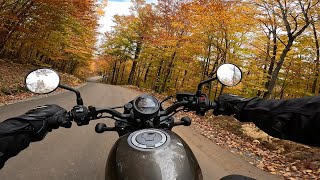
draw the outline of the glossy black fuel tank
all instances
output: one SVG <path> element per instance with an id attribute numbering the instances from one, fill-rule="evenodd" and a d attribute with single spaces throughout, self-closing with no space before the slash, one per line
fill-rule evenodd
<path id="1" fill-rule="evenodd" d="M 106 169 L 106 179 L 109 180 L 166 180 L 202 180 L 202 174 L 198 163 L 194 155 L 187 144 L 175 133 L 167 130 L 149 129 L 145 129 L 128 134 L 121 137 L 117 140 L 109 154 Z"/>

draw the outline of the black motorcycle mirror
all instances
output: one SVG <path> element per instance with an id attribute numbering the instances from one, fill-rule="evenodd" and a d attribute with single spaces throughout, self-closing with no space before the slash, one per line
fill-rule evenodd
<path id="1" fill-rule="evenodd" d="M 240 68 L 233 64 L 224 64 L 220 66 L 217 71 L 217 77 L 220 83 L 227 86 L 235 86 L 241 82 L 242 78 L 242 72 L 240 69 Z"/>
<path id="2" fill-rule="evenodd" d="M 39 94 L 46 94 L 50 93 L 54 91 L 59 87 L 68 90 L 75 92 L 77 97 L 77 104 L 79 105 L 83 105 L 83 101 L 81 97 L 80 92 L 77 90 L 64 85 L 61 85 L 59 75 L 54 70 L 46 68 L 41 68 L 43 69 L 37 69 L 31 72 L 26 76 L 25 83 L 28 90 L 34 93 Z"/>
<path id="3" fill-rule="evenodd" d="M 59 85 L 60 79 L 57 73 L 54 71 L 50 69 L 38 69 L 33 71 L 28 74 L 25 80 L 26 86 L 28 90 L 34 93 L 41 94 L 45 94 L 50 93 L 57 89 Z"/>
<path id="4" fill-rule="evenodd" d="M 219 67 L 216 74 L 217 74 L 217 76 L 203 81 L 199 83 L 196 96 L 200 97 L 202 93 L 202 86 L 205 84 L 218 79 L 221 84 L 228 86 L 235 86 L 241 82 L 242 76 L 242 72 L 239 67 L 233 64 L 231 64 L 227 63 L 229 64 L 224 64 Z"/>

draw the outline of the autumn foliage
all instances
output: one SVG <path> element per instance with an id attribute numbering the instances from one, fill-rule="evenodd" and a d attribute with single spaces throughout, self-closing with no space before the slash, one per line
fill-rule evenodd
<path id="1" fill-rule="evenodd" d="M 170 92 L 188 90 L 194 90 L 198 82 L 214 75 L 218 66 L 224 63 L 234 63 L 242 69 L 244 78 L 241 84 L 233 88 L 225 88 L 215 82 L 207 87 L 211 93 L 212 98 L 223 92 L 228 92 L 248 96 L 259 96 L 267 98 L 278 98 L 299 97 L 308 95 L 319 94 L 319 44 L 318 40 L 319 18 L 319 1 L 311 0 L 251 0 L 247 1 L 201 0 L 159 0 L 157 4 L 149 4 L 142 0 L 134 0 L 130 15 L 114 16 L 115 25 L 111 32 L 105 33 L 106 43 L 102 46 L 103 50 L 102 58 L 109 64 L 106 73 L 108 82 L 114 84 L 127 84 L 150 88 L 158 92 Z"/>
<path id="2" fill-rule="evenodd" d="M 5 58 L 12 59 L 19 63 L 29 63 L 39 65 L 51 66 L 53 68 L 70 73 L 74 73 L 80 67 L 86 65 L 88 60 L 90 60 L 94 52 L 95 32 L 97 18 L 95 1 L 91 0 L 4 0 L 0 0 L 0 56 Z"/>

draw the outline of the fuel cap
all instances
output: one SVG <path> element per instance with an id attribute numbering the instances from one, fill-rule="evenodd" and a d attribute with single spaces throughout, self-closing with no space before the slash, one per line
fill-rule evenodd
<path id="1" fill-rule="evenodd" d="M 156 129 L 143 129 L 145 130 L 141 130 L 131 133 L 128 138 L 128 142 L 130 146 L 136 149 L 141 150 L 153 150 L 159 148 L 168 143 L 169 139 L 169 134 L 164 131 L 163 131 Z"/>

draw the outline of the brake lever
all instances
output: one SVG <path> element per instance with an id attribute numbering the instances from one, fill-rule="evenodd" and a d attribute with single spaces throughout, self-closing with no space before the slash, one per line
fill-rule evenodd
<path id="1" fill-rule="evenodd" d="M 111 109 L 117 109 L 124 108 L 124 106 L 118 106 L 114 107 L 109 108 Z"/>
<path id="2" fill-rule="evenodd" d="M 188 106 L 189 102 L 187 101 L 179 101 L 181 102 L 177 102 L 172 105 L 165 110 L 164 110 L 160 112 L 160 116 L 165 116 L 169 115 L 174 112 L 180 107 Z"/>
<path id="3" fill-rule="evenodd" d="M 172 96 L 169 96 L 160 102 L 160 106 L 165 102 L 173 98 L 175 96 L 170 95 Z"/>

